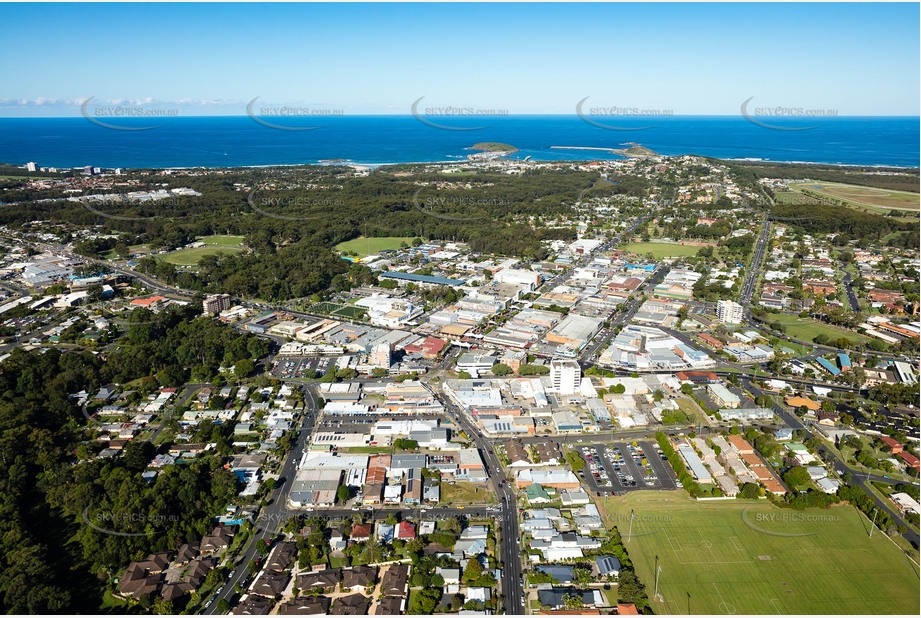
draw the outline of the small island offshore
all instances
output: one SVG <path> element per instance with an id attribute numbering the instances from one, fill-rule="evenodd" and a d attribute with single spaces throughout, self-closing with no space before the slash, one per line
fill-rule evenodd
<path id="1" fill-rule="evenodd" d="M 473 150 L 491 152 L 500 152 L 510 154 L 518 151 L 518 148 L 509 144 L 497 142 L 480 142 L 473 145 L 471 148 Z"/>
<path id="2" fill-rule="evenodd" d="M 469 161 L 482 160 L 488 160 L 506 156 L 518 152 L 518 148 L 509 144 L 497 142 L 479 142 L 470 147 L 470 150 L 480 151 L 467 157 Z"/>

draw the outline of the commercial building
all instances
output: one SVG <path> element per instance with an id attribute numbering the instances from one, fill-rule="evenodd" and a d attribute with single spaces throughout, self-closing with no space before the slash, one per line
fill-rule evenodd
<path id="1" fill-rule="evenodd" d="M 563 319 L 547 333 L 546 338 L 547 343 L 554 343 L 574 351 L 580 351 L 592 337 L 599 332 L 603 323 L 600 319 L 571 314 Z"/>
<path id="2" fill-rule="evenodd" d="M 550 375 L 554 391 L 563 395 L 572 395 L 579 392 L 582 374 L 580 364 L 573 360 L 561 360 L 555 359 L 550 361 Z"/>
<path id="3" fill-rule="evenodd" d="M 371 353 L 369 356 L 369 364 L 376 367 L 387 368 L 391 367 L 391 347 L 389 343 L 381 343 L 373 346 Z"/>
<path id="4" fill-rule="evenodd" d="M 465 353 L 460 356 L 457 361 L 457 370 L 467 372 L 473 377 L 477 377 L 483 373 L 489 371 L 496 362 L 496 356 L 489 354 L 483 354 Z"/>
<path id="5" fill-rule="evenodd" d="M 415 274 L 396 271 L 385 271 L 377 273 L 378 277 L 394 279 L 401 283 L 414 283 L 424 285 L 438 286 L 443 285 L 454 287 L 459 287 L 465 285 L 466 281 L 462 280 L 433 276 Z"/>
<path id="6" fill-rule="evenodd" d="M 731 300 L 718 300 L 716 310 L 718 319 L 722 322 L 729 324 L 740 324 L 743 319 L 743 306 Z"/>
<path id="7" fill-rule="evenodd" d="M 331 506 L 335 503 L 336 495 L 342 476 L 342 469 L 305 469 L 298 471 L 292 484 L 289 500 L 292 506 L 298 508 L 309 505 L 322 506 Z"/>
<path id="8" fill-rule="evenodd" d="M 493 280 L 499 283 L 503 283 L 526 286 L 529 291 L 532 291 L 539 286 L 541 277 L 539 273 L 527 270 L 517 269 L 502 269 L 493 276 Z"/>

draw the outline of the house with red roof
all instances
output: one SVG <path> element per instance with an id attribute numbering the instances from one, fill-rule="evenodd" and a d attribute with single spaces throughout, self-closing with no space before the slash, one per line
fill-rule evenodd
<path id="1" fill-rule="evenodd" d="M 907 467 L 915 470 L 919 470 L 919 459 L 910 453 L 903 451 L 897 454 L 898 457 L 904 461 Z"/>
<path id="2" fill-rule="evenodd" d="M 403 521 L 398 524 L 396 538 L 403 540 L 411 540 L 416 538 L 416 530 L 415 525 L 409 522 Z"/>
<path id="3" fill-rule="evenodd" d="M 371 536 L 371 526 L 367 524 L 357 524 L 352 527 L 350 535 L 349 534 L 351 541 L 360 542 L 369 540 Z"/>
<path id="4" fill-rule="evenodd" d="M 140 298 L 132 300 L 130 303 L 133 307 L 141 307 L 150 309 L 154 309 L 167 300 L 164 296 L 155 295 L 148 298 Z"/>
<path id="5" fill-rule="evenodd" d="M 427 337 L 423 340 L 404 347 L 405 352 L 411 354 L 419 354 L 426 358 L 433 359 L 437 357 L 448 343 L 446 340 L 434 337 Z"/>
<path id="6" fill-rule="evenodd" d="M 903 447 L 901 443 L 894 439 L 888 436 L 882 436 L 880 440 L 888 449 L 891 453 L 896 454 L 903 452 Z"/>

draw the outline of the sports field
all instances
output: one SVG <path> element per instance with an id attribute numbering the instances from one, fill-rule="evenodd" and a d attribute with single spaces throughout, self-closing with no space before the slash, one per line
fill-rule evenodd
<path id="1" fill-rule="evenodd" d="M 198 264 L 204 256 L 215 255 L 223 253 L 240 253 L 243 249 L 244 236 L 214 235 L 216 236 L 201 237 L 196 240 L 204 243 L 205 247 L 198 247 L 182 249 L 167 254 L 162 259 L 169 263 L 181 266 L 189 266 Z"/>
<path id="2" fill-rule="evenodd" d="M 599 500 L 607 524 L 617 524 L 639 577 L 645 585 L 656 614 L 917 614 L 919 610 L 918 568 L 879 530 L 869 539 L 870 522 L 852 506 L 796 511 L 776 508 L 765 500 L 695 502 L 683 491 L 639 491 Z M 653 598 L 657 555 L 661 600 Z M 631 509 L 634 513 L 632 536 L 629 532 Z"/>
<path id="3" fill-rule="evenodd" d="M 796 339 L 807 341 L 813 341 L 816 336 L 823 334 L 833 339 L 845 337 L 856 343 L 864 343 L 870 341 L 868 337 L 854 332 L 808 318 L 801 318 L 797 315 L 787 314 L 771 314 L 766 319 L 770 322 L 779 322 L 785 326 L 787 334 Z"/>
<path id="4" fill-rule="evenodd" d="M 683 257 L 696 255 L 701 248 L 697 246 L 682 245 L 671 243 L 648 242 L 646 243 L 631 243 L 623 245 L 620 248 L 626 251 L 645 256 L 646 254 L 651 253 L 655 259 L 670 257 Z"/>
<path id="5" fill-rule="evenodd" d="M 233 248 L 240 247 L 244 241 L 244 236 L 228 235 L 212 235 L 214 236 L 198 237 L 197 240 L 204 243 L 205 245 L 226 248 Z"/>
<path id="6" fill-rule="evenodd" d="M 364 308 L 345 305 L 331 312 L 334 316 L 340 316 L 348 318 L 360 318 L 367 312 Z"/>
<path id="7" fill-rule="evenodd" d="M 309 307 L 308 310 L 315 313 L 331 313 L 345 306 L 336 303 L 324 302 L 320 302 Z"/>
<path id="8" fill-rule="evenodd" d="M 363 257 L 374 254 L 383 250 L 392 250 L 399 249 L 403 242 L 410 244 L 413 239 L 412 237 L 374 237 L 370 238 L 361 237 L 338 244 L 335 248 L 341 252 L 354 252 Z"/>

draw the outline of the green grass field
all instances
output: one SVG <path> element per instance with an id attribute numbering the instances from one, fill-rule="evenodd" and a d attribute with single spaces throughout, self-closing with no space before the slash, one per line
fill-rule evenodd
<path id="1" fill-rule="evenodd" d="M 811 349 L 803 345 L 781 339 L 774 347 L 775 353 L 780 354 L 783 348 L 788 348 L 794 352 L 796 356 L 804 355 L 809 353 Z"/>
<path id="2" fill-rule="evenodd" d="M 679 257 L 692 256 L 697 254 L 701 247 L 676 244 L 672 243 L 647 242 L 649 243 L 631 243 L 623 245 L 620 248 L 626 251 L 645 256 L 646 254 L 651 253 L 655 259 L 670 257 Z"/>
<path id="3" fill-rule="evenodd" d="M 391 453 L 392 449 L 388 447 L 372 446 L 362 446 L 358 447 L 345 447 L 338 449 L 342 452 L 357 454 L 374 454 Z"/>
<path id="4" fill-rule="evenodd" d="M 806 183 L 796 183 L 789 186 L 793 191 L 798 192 L 806 190 L 822 195 L 843 200 L 851 207 L 872 212 L 885 214 L 892 210 L 919 211 L 919 194 L 900 191 L 821 181 L 811 181 Z"/>
<path id="5" fill-rule="evenodd" d="M 788 314 L 772 314 L 768 316 L 768 323 L 779 322 L 786 327 L 786 334 L 797 339 L 812 342 L 817 335 L 824 334 L 833 339 L 845 337 L 856 343 L 869 342 L 869 338 L 858 333 L 827 324 L 808 318 L 801 318 L 796 315 Z"/>
<path id="6" fill-rule="evenodd" d="M 411 237 L 390 237 L 370 238 L 360 237 L 355 239 L 338 244 L 335 248 L 340 252 L 355 252 L 361 257 L 365 257 L 376 253 L 383 250 L 392 250 L 399 249 L 403 242 L 409 244 L 414 239 Z"/>
<path id="7" fill-rule="evenodd" d="M 473 505 L 492 504 L 496 502 L 495 495 L 488 485 L 480 485 L 467 482 L 459 481 L 452 485 L 447 483 L 441 483 L 441 503 L 451 505 Z"/>
<path id="8" fill-rule="evenodd" d="M 706 413 L 701 410 L 694 401 L 687 397 L 680 397 L 675 400 L 681 410 L 687 416 L 689 420 L 695 424 L 701 423 L 705 424 L 709 422 Z"/>
<path id="9" fill-rule="evenodd" d="M 314 313 L 331 313 L 335 311 L 339 310 L 345 307 L 344 305 L 340 305 L 335 303 L 325 302 L 321 302 L 310 306 L 307 310 Z"/>
<path id="10" fill-rule="evenodd" d="M 639 491 L 623 497 L 602 499 L 606 522 L 617 524 L 639 577 L 644 582 L 656 614 L 684 614 L 718 614 L 917 614 L 919 610 L 918 570 L 890 540 L 877 531 L 872 539 L 867 536 L 871 525 L 852 505 L 800 511 L 778 509 L 766 501 L 740 501 L 694 502 L 683 491 L 663 492 Z M 659 587 L 663 600 L 653 599 L 657 555 L 660 568 Z M 634 513 L 633 536 L 627 540 L 631 509 Z"/>
<path id="11" fill-rule="evenodd" d="M 198 264 L 202 258 L 211 255 L 238 253 L 243 250 L 243 236 L 215 235 L 216 236 L 201 237 L 196 240 L 203 242 L 206 246 L 178 250 L 165 255 L 162 259 L 169 263 L 180 266 L 190 266 Z"/>
<path id="12" fill-rule="evenodd" d="M 360 318 L 366 313 L 365 309 L 359 307 L 349 306 L 344 306 L 332 312 L 333 315 L 338 316 L 349 318 Z"/>
<path id="13" fill-rule="evenodd" d="M 200 241 L 209 246 L 224 247 L 222 248 L 240 247 L 244 241 L 245 236 L 225 235 L 212 235 L 214 236 L 198 237 L 197 240 Z"/>

